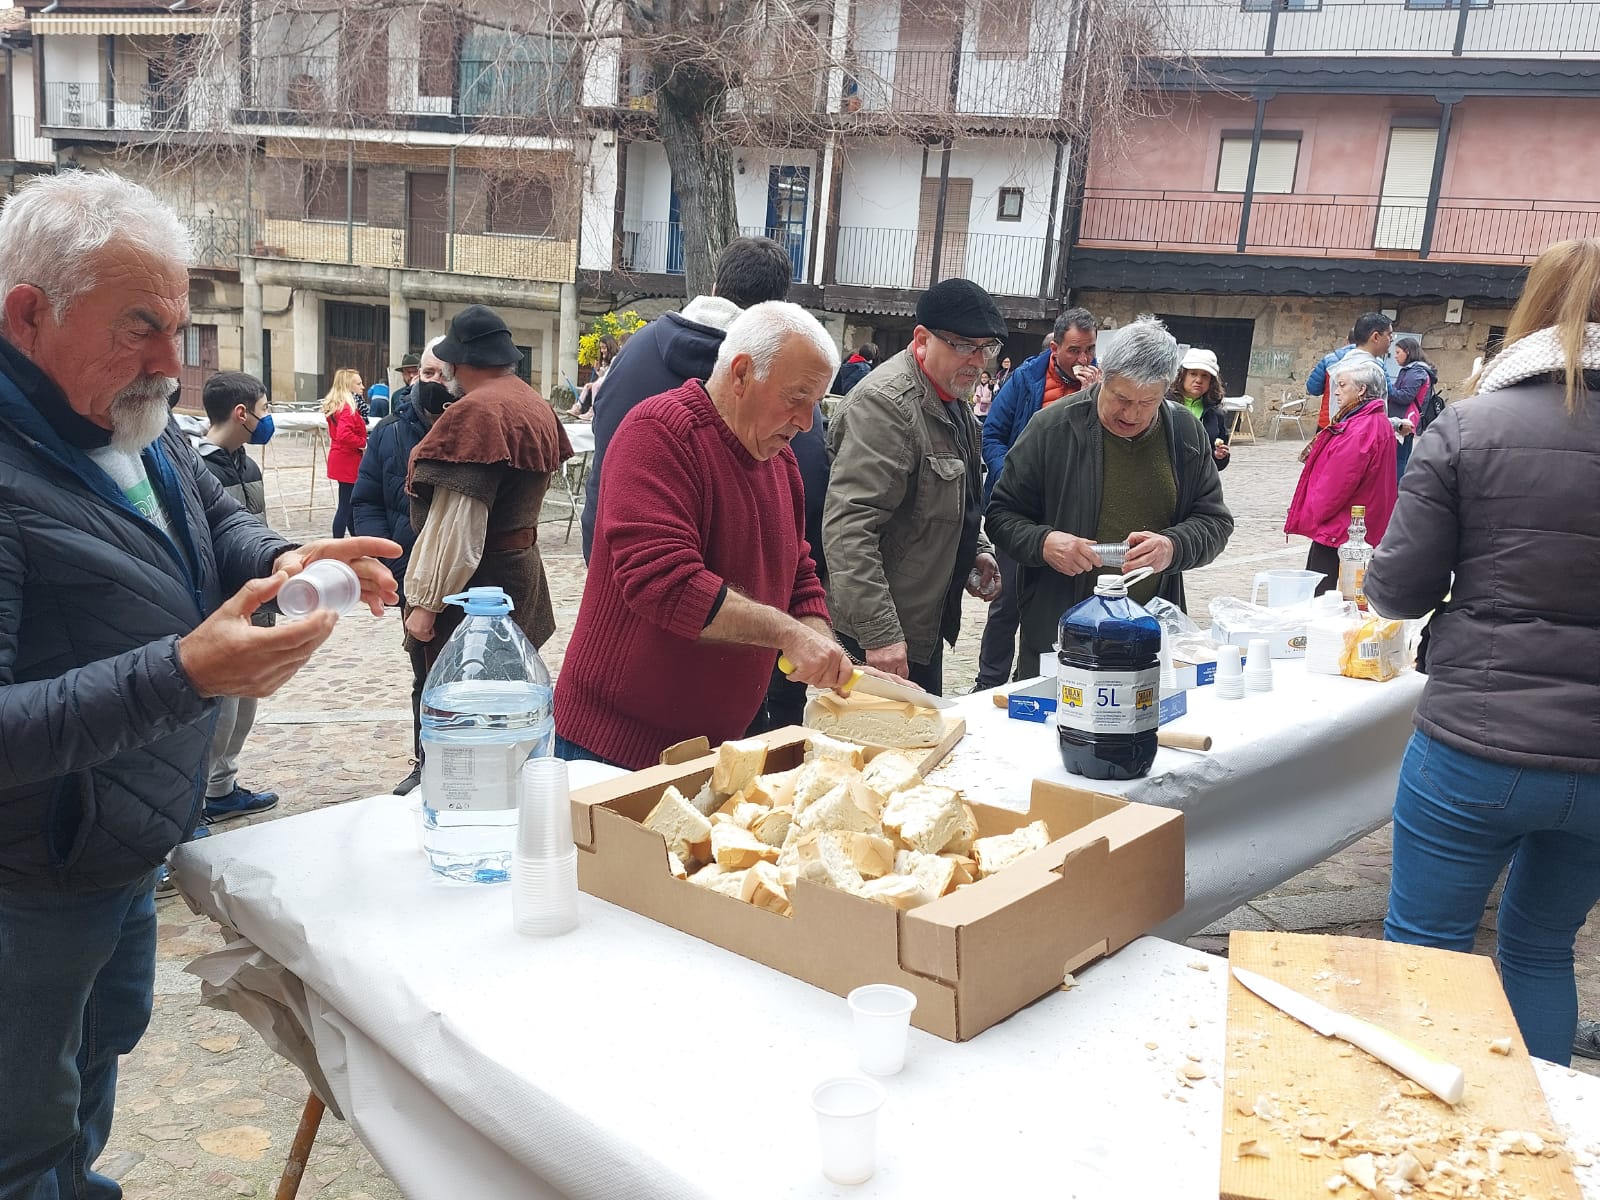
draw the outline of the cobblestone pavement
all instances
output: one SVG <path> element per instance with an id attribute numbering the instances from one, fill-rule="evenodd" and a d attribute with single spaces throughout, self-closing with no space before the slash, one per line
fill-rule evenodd
<path id="1" fill-rule="evenodd" d="M 129 1200 L 227 1196 L 271 1197 L 306 1096 L 305 1082 L 234 1015 L 200 1006 L 198 981 L 182 971 L 193 957 L 221 945 L 216 925 L 191 913 L 180 898 L 160 901 L 160 943 L 154 1020 L 142 1044 L 123 1062 L 115 1127 L 100 1168 L 122 1181 Z M 271 820 L 385 791 L 409 771 L 409 673 L 394 613 L 377 620 L 359 613 L 347 617 L 315 660 L 275 697 L 265 703 L 242 757 L 241 780 L 247 786 L 281 792 L 280 808 L 256 820 Z M 1245 906 L 1193 941 L 1199 948 L 1223 950 L 1228 928 L 1263 928 L 1380 936 L 1389 876 L 1389 832 L 1384 829 Z M 1233 467 L 1223 477 L 1238 526 L 1227 553 L 1215 565 L 1187 576 L 1191 610 L 1202 614 L 1211 595 L 1244 593 L 1257 569 L 1302 565 L 1304 542 L 1287 545 L 1280 524 L 1298 472 L 1295 442 L 1238 446 Z M 330 1117 L 324 1123 L 299 1194 L 336 1200 L 390 1200 L 401 1193 L 344 1125 Z M 332 492 L 325 482 L 316 483 L 310 516 L 304 508 L 311 482 L 305 449 L 281 439 L 272 445 L 268 517 L 295 537 L 320 536 L 331 523 Z M 585 575 L 576 537 L 564 543 L 565 512 L 553 502 L 540 532 L 560 630 L 545 653 L 552 671 L 559 668 Z M 946 658 L 949 689 L 965 691 L 973 677 L 983 608 L 969 599 L 961 644 Z M 1584 1012 L 1600 1015 L 1600 923 L 1599 917 L 1588 924 L 1579 942 L 1579 982 Z M 1492 910 L 1485 920 L 1479 948 L 1492 945 Z M 281 495 L 298 506 L 285 516 L 278 502 Z"/>

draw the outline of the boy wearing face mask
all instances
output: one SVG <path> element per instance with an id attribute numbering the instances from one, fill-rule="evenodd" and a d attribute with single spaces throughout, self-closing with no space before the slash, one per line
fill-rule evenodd
<path id="1" fill-rule="evenodd" d="M 270 397 L 260 379 L 242 372 L 224 371 L 212 375 L 203 386 L 203 405 L 210 425 L 204 436 L 190 438 L 198 455 L 226 492 L 246 510 L 265 523 L 265 491 L 261 468 L 245 449 L 246 444 L 265 445 L 274 434 Z M 238 756 L 254 722 L 257 704 L 256 699 L 229 697 L 220 700 L 203 816 L 208 825 L 269 810 L 280 800 L 275 792 L 255 792 L 237 785 Z M 276 621 L 273 613 L 259 610 L 251 618 L 253 625 L 270 626 Z"/>

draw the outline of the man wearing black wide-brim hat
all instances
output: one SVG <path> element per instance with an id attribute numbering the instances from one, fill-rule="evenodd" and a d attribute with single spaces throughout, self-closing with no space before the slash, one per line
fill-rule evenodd
<path id="1" fill-rule="evenodd" d="M 459 608 L 445 606 L 443 597 L 477 586 L 501 586 L 514 601 L 513 618 L 537 648 L 549 639 L 556 625 L 536 536 L 539 511 L 552 475 L 573 450 L 550 405 L 514 372 L 522 356 L 501 317 L 483 305 L 472 305 L 458 313 L 431 353 L 449 368 L 446 383 L 419 383 L 413 392 L 417 403 L 444 409 L 414 450 L 408 480 L 414 526 L 419 531 L 406 572 L 406 631 L 423 649 L 428 668 L 463 615 Z M 459 397 L 441 405 L 431 392 L 442 386 Z"/>
<path id="2" fill-rule="evenodd" d="M 1001 350 L 1008 329 L 993 299 L 971 280 L 952 278 L 934 285 L 919 297 L 912 343 L 860 381 L 836 410 L 827 432 L 833 471 L 824 512 L 823 539 L 829 568 L 828 603 L 840 641 L 853 657 L 942 695 L 943 643 L 954 644 L 960 626 L 963 589 L 989 602 L 999 595 L 999 568 L 980 530 L 982 499 L 980 433 L 968 401 L 980 374 Z"/>

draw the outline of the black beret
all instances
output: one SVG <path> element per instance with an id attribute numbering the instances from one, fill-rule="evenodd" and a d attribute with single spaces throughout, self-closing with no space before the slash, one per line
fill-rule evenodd
<path id="1" fill-rule="evenodd" d="M 919 324 L 931 330 L 939 330 L 969 338 L 1005 338 L 1008 333 L 1005 321 L 991 296 L 977 284 L 965 278 L 950 278 L 939 282 L 922 293 L 916 308 L 916 317 Z"/>
<path id="2" fill-rule="evenodd" d="M 460 312 L 452 319 L 447 334 L 433 349 L 434 355 L 442 361 L 454 365 L 481 367 L 505 366 L 517 363 L 523 357 L 513 343 L 509 329 L 494 311 L 483 305 L 471 305 Z"/>

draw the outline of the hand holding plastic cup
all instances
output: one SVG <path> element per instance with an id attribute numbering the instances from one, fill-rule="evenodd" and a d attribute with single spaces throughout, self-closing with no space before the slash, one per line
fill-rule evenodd
<path id="1" fill-rule="evenodd" d="M 812 1092 L 812 1106 L 817 1116 L 823 1175 L 832 1182 L 843 1185 L 854 1185 L 866 1182 L 875 1173 L 877 1114 L 886 1098 L 884 1088 L 872 1080 L 856 1077 L 840 1077 L 823 1081 Z"/>
<path id="2" fill-rule="evenodd" d="M 916 995 L 895 985 L 873 984 L 855 988 L 847 997 L 853 1020 L 853 1036 L 860 1068 L 868 1074 L 885 1076 L 897 1074 L 903 1067 L 906 1053 L 911 1015 L 917 1004 Z"/>
<path id="3" fill-rule="evenodd" d="M 341 616 L 350 611 L 361 599 L 361 582 L 356 572 L 345 562 L 335 559 L 317 559 L 282 584 L 276 599 L 279 611 L 287 617 L 303 617 L 322 609 L 330 610 Z"/>

